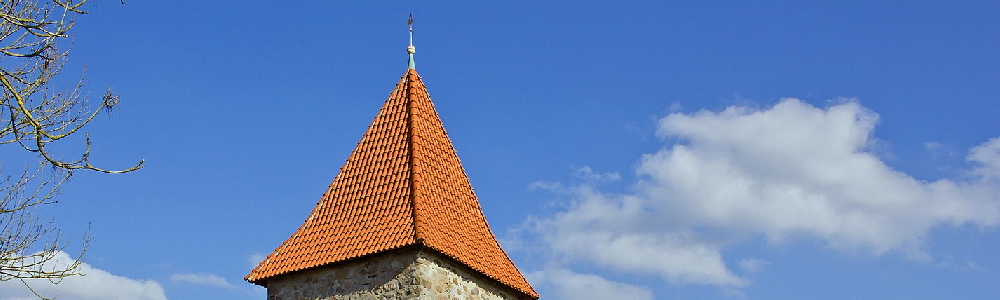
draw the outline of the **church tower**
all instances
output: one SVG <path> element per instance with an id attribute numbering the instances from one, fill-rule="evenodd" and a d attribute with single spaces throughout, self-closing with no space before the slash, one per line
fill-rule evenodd
<path id="1" fill-rule="evenodd" d="M 358 299 L 535 299 L 539 297 L 500 246 L 488 225 L 473 189 L 414 64 L 411 27 L 408 68 L 317 205 L 299 228 L 245 277 L 246 281 L 266 287 L 269 300 Z"/>

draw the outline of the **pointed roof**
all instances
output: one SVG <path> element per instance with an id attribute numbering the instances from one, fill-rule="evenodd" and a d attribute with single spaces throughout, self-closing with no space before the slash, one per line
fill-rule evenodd
<path id="1" fill-rule="evenodd" d="M 323 266 L 417 244 L 432 249 L 461 263 L 480 273 L 522 293 L 530 299 L 538 299 L 537 294 L 501 248 L 490 229 L 468 178 L 420 77 L 414 69 L 408 69 L 401 79 L 324 195 L 302 226 L 251 272 L 245 279 L 257 285 L 280 275 Z"/>

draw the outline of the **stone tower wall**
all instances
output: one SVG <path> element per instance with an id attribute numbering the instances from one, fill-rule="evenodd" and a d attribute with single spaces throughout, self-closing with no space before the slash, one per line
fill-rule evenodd
<path id="1" fill-rule="evenodd" d="M 382 254 L 366 259 L 279 277 L 267 282 L 268 300 L 348 300 L 401 299 L 456 300 L 464 299 L 479 300 L 516 300 L 517 296 L 513 291 L 458 264 L 451 259 L 423 249 L 409 249 Z"/>

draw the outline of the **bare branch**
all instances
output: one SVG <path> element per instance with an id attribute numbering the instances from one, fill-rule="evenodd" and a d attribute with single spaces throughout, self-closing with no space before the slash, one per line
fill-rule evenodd
<path id="1" fill-rule="evenodd" d="M 77 170 L 87 170 L 105 173 L 125 173 L 137 170 L 143 166 L 144 159 L 125 169 L 105 169 L 91 164 L 91 139 L 89 133 L 82 133 L 85 141 L 78 159 L 66 159 L 49 151 L 50 145 L 76 135 L 102 111 L 109 113 L 122 100 L 110 88 L 96 101 L 90 101 L 90 94 L 84 91 L 86 80 L 82 79 L 65 90 L 53 89 L 50 85 L 52 78 L 61 73 L 69 51 L 60 44 L 69 41 L 75 17 L 88 13 L 81 8 L 88 0 L 0 0 L 0 111 L 0 145 L 17 145 L 24 150 L 37 156 L 39 162 L 35 168 L 28 167 L 14 177 L 0 166 L 0 281 L 19 280 L 38 298 L 47 299 L 35 291 L 26 279 L 47 279 L 55 283 L 66 277 L 79 275 L 79 268 L 90 238 L 83 238 L 81 255 L 67 265 L 52 265 L 54 261 L 66 246 L 62 241 L 60 231 L 49 222 L 44 222 L 35 214 L 40 207 L 54 203 L 62 185 Z"/>

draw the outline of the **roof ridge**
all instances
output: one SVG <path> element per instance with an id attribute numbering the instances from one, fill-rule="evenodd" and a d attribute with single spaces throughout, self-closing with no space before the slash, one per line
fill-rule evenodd
<path id="1" fill-rule="evenodd" d="M 416 174 L 414 163 L 414 154 L 415 150 L 413 140 L 414 140 L 413 123 L 413 95 L 411 89 L 411 85 L 410 76 L 416 74 L 416 70 L 410 67 L 404 75 L 402 79 L 405 92 L 407 116 L 406 120 L 407 126 L 407 131 L 408 167 L 410 174 L 408 177 L 409 183 L 409 201 L 412 220 L 412 225 L 415 239 L 417 243 L 422 243 L 423 239 L 419 229 L 416 205 L 416 185 L 414 181 Z M 412 52 L 409 59 L 412 63 Z M 411 36 L 412 34 L 412 26 L 411 28 Z"/>

